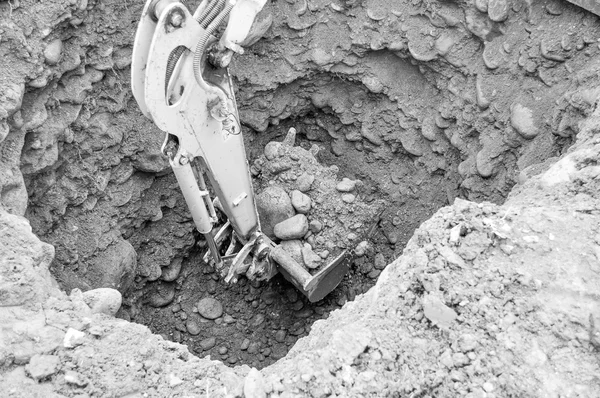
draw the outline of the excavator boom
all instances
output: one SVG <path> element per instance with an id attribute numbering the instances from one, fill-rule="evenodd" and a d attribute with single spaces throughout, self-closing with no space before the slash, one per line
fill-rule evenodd
<path id="1" fill-rule="evenodd" d="M 133 94 L 143 114 L 151 119 L 166 135 L 162 151 L 168 158 L 198 231 L 203 234 L 210 250 L 210 257 L 216 268 L 222 271 L 227 282 L 236 281 L 239 275 L 244 274 L 250 279 L 265 280 L 280 272 L 312 301 L 320 300 L 337 286 L 348 270 L 348 253 L 344 252 L 313 275 L 261 231 L 233 88 L 227 66 L 234 52 L 243 52 L 242 46 L 249 33 L 254 19 L 267 0 L 205 0 L 193 14 L 180 2 L 171 0 L 148 0 L 144 8 L 134 44 L 131 81 Z M 216 224 L 218 219 L 215 207 L 224 213 L 228 222 L 217 231 Z M 215 37 L 218 26 L 227 19 L 228 25 L 220 39 Z M 231 235 L 229 249 L 223 253 L 221 247 L 227 235 Z M 204 176 L 206 176 L 217 199 L 214 206 Z M 212 62 L 209 61 L 209 48 L 212 52 Z"/>

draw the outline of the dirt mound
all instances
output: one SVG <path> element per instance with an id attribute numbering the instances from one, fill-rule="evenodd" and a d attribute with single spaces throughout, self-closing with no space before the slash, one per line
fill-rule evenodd
<path id="1" fill-rule="evenodd" d="M 338 180 L 338 166 L 322 167 L 315 158 L 319 149 L 315 144 L 309 151 L 295 145 L 296 130 L 291 128 L 283 142 L 272 141 L 266 145 L 264 154 L 254 161 L 251 171 L 257 176 L 255 180 L 259 199 L 263 196 L 265 191 L 280 187 L 290 198 L 290 203 L 298 215 L 285 219 L 271 227 L 266 223 L 267 228 L 273 230 L 274 238 L 281 239 L 286 247 L 299 258 L 299 262 L 314 273 L 346 251 L 354 256 L 358 248 L 360 256 L 364 255 L 369 233 L 376 225 L 384 202 L 371 200 L 368 204 L 359 193 L 362 182 L 348 179 Z M 267 199 L 259 202 L 259 212 L 268 217 Z M 297 235 L 289 235 L 290 229 L 302 232 Z M 294 242 L 299 242 L 295 251 Z M 299 227 L 303 223 L 304 229 Z"/>

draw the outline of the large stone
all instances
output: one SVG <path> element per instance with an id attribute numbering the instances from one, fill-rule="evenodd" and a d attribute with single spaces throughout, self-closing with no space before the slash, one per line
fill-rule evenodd
<path id="1" fill-rule="evenodd" d="M 216 319 L 220 317 L 223 313 L 223 307 L 221 303 L 217 300 L 213 298 L 209 297 L 205 297 L 198 302 L 197 306 L 199 314 L 205 318 L 210 319 Z"/>
<path id="2" fill-rule="evenodd" d="M 274 233 L 276 237 L 282 240 L 288 240 L 299 239 L 303 237 L 308 231 L 308 221 L 305 215 L 301 214 L 292 217 L 275 225 L 274 229 Z"/>
<path id="3" fill-rule="evenodd" d="M 93 313 L 100 313 L 112 316 L 115 316 L 122 303 L 122 296 L 119 291 L 111 288 L 98 288 L 83 293 L 83 301 L 89 306 Z"/>
<path id="4" fill-rule="evenodd" d="M 263 233 L 269 237 L 274 239 L 274 226 L 279 223 L 293 216 L 294 214 L 294 210 L 290 198 L 283 188 L 276 186 L 270 186 L 261 192 L 257 197 L 256 202 Z"/>
<path id="5" fill-rule="evenodd" d="M 291 193 L 291 202 L 293 207 L 298 213 L 305 214 L 309 212 L 311 208 L 311 200 L 309 196 L 305 194 L 298 190 L 293 190 Z"/>
<path id="6" fill-rule="evenodd" d="M 107 248 L 104 252 L 100 253 L 93 261 L 87 272 L 86 278 L 92 288 L 106 287 L 115 289 L 124 294 L 130 287 L 136 274 L 137 258 L 137 254 L 131 243 L 120 238 L 116 243 Z"/>
<path id="7" fill-rule="evenodd" d="M 60 358 L 55 355 L 34 355 L 31 359 L 29 364 L 26 366 L 26 370 L 30 377 L 37 381 L 42 380 L 58 372 L 60 363 Z"/>
<path id="8" fill-rule="evenodd" d="M 518 103 L 514 103 L 511 107 L 511 118 L 510 118 L 512 127 L 523 137 L 527 139 L 531 139 L 535 137 L 539 134 L 539 131 L 535 124 L 533 113 L 530 109 Z"/>

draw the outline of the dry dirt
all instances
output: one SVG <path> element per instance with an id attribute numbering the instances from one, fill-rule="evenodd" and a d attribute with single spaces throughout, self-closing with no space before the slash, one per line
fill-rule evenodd
<path id="1" fill-rule="evenodd" d="M 203 245 L 160 149 L 163 136 L 138 110 L 128 85 L 132 40 L 143 3 L 139 1 L 0 1 L 0 391 L 7 396 L 188 396 L 276 396 L 600 397 L 600 232 L 599 203 L 600 113 L 595 111 L 599 92 L 600 28 L 599 18 L 563 1 L 528 2 L 497 0 L 465 2 L 350 0 L 280 0 L 267 3 L 264 19 L 273 23 L 264 38 L 234 60 L 232 67 L 248 153 L 258 191 L 269 178 L 260 167 L 267 142 L 281 141 L 290 127 L 298 129 L 297 144 L 316 155 L 316 160 L 341 178 L 361 181 L 355 193 L 358 205 L 383 202 L 385 210 L 378 228 L 338 289 L 321 302 L 312 305 L 280 277 L 269 282 L 228 285 L 201 258 Z M 118 313 L 94 304 L 84 292 L 107 287 L 119 290 L 124 301 Z M 199 299 L 216 298 L 223 310 L 214 321 L 198 314 Z M 334 222 L 346 216 L 333 212 L 322 216 Z M 320 254 L 334 238 L 324 234 Z"/>

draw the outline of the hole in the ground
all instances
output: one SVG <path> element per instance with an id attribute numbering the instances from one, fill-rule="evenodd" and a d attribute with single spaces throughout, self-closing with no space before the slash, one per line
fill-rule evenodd
<path id="1" fill-rule="evenodd" d="M 381 198 L 386 205 L 381 220 L 370 239 L 370 243 L 365 253 L 354 259 L 350 270 L 339 286 L 323 300 L 317 303 L 312 303 L 279 275 L 267 282 L 251 282 L 243 278 L 236 284 L 226 284 L 212 267 L 202 261 L 203 251 L 196 249 L 182 261 L 179 276 L 173 282 L 157 281 L 149 283 L 129 300 L 135 304 L 128 308 L 126 316 L 136 322 L 144 324 L 167 339 L 186 344 L 190 350 L 200 356 L 209 356 L 231 365 L 247 364 L 259 368 L 266 366 L 283 357 L 298 339 L 308 334 L 313 323 L 371 288 L 384 267 L 399 255 L 415 229 L 438 209 L 452 201 L 458 194 L 458 179 L 438 166 L 424 165 L 423 161 L 401 149 L 393 143 L 376 147 L 363 140 L 349 141 L 332 138 L 336 131 L 357 130 L 357 126 L 344 126 L 330 110 L 311 108 L 300 116 L 287 119 L 263 133 L 245 132 L 250 165 L 261 155 L 268 142 L 282 140 L 289 128 L 294 127 L 298 132 L 295 144 L 307 150 L 316 144 L 320 147 L 316 159 L 324 166 L 337 166 L 339 179 L 345 177 L 362 180 L 361 193 L 369 203 Z M 200 315 L 199 303 L 207 296 L 217 301 L 216 319 L 212 320 Z M 429 162 L 438 162 L 442 159 L 447 170 L 456 169 L 457 156 L 451 151 L 443 156 L 432 156 Z M 385 123 L 375 128 L 384 128 Z"/>

